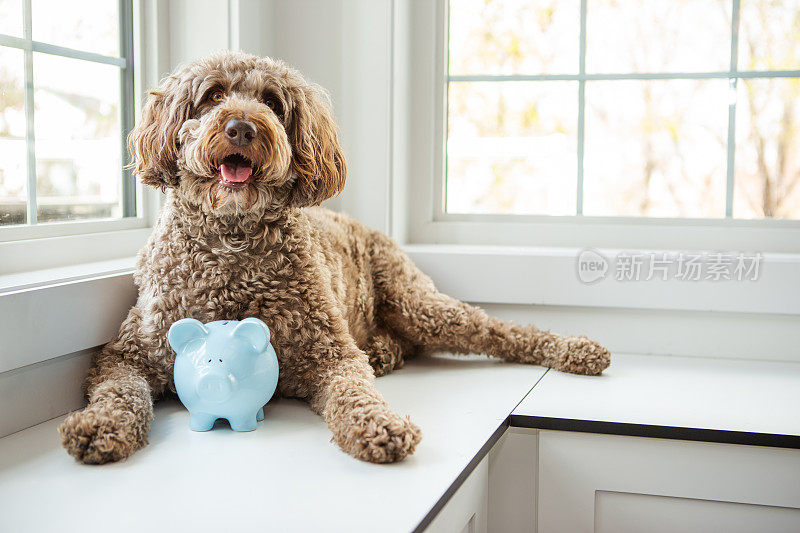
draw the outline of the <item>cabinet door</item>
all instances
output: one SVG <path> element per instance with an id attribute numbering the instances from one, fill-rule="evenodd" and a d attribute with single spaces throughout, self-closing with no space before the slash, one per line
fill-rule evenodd
<path id="1" fill-rule="evenodd" d="M 536 474 L 538 467 L 537 451 L 538 447 L 538 430 L 510 427 L 489 453 L 488 532 L 493 533 L 534 533 L 536 528 Z"/>
<path id="2" fill-rule="evenodd" d="M 602 532 L 747 531 L 800 531 L 800 451 L 784 449 L 552 431 L 539 431 L 538 512 L 538 532 Z"/>

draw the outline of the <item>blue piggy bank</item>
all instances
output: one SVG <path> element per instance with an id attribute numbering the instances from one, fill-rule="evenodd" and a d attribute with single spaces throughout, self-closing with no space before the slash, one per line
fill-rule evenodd
<path id="1" fill-rule="evenodd" d="M 251 431 L 256 429 L 256 422 L 264 419 L 263 407 L 274 394 L 278 380 L 278 363 L 275 351 L 271 345 L 269 329 L 260 319 L 250 318 L 240 321 L 216 321 L 205 324 L 195 319 L 187 318 L 175 322 L 169 329 L 168 342 L 176 353 L 174 368 L 174 382 L 179 398 L 190 413 L 190 429 L 197 431 L 209 431 L 219 417 L 228 420 L 232 429 L 236 431 Z"/>

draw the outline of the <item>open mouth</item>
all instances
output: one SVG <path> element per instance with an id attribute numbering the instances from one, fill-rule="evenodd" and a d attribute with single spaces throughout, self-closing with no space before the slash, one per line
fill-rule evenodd
<path id="1" fill-rule="evenodd" d="M 232 154 L 225 157 L 222 161 L 220 167 L 220 184 L 233 189 L 242 188 L 246 186 L 251 180 L 253 172 L 252 161 L 246 157 L 240 154 Z"/>

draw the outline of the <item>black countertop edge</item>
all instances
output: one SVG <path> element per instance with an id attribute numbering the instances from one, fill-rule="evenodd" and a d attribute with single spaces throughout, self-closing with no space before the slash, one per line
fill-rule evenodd
<path id="1" fill-rule="evenodd" d="M 482 460 L 499 440 L 505 432 L 509 426 L 509 421 L 507 417 L 494 432 L 486 442 L 439 499 L 413 531 L 413 533 L 423 532 L 431 523 Z"/>
<path id="2" fill-rule="evenodd" d="M 731 444 L 800 449 L 800 436 L 794 435 L 763 433 L 667 426 L 588 420 L 557 418 L 528 415 L 511 414 L 509 418 L 510 426 L 515 427 L 616 435 Z"/>

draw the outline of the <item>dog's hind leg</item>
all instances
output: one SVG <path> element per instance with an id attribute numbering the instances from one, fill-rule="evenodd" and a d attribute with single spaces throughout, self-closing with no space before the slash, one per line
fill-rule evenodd
<path id="1" fill-rule="evenodd" d="M 522 326 L 490 317 L 482 310 L 440 293 L 435 287 L 431 279 L 421 272 L 395 243 L 385 236 L 375 234 L 371 256 L 375 286 L 378 297 L 378 317 L 394 332 L 413 344 L 436 350 L 445 350 L 463 353 L 483 353 L 510 361 L 542 365 L 571 373 L 597 375 L 609 365 L 610 356 L 608 351 L 598 343 L 584 337 L 566 337 L 531 326 Z"/>

